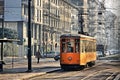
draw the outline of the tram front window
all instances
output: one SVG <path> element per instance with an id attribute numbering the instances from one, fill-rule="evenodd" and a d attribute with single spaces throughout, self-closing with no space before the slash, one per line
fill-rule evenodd
<path id="1" fill-rule="evenodd" d="M 73 52 L 74 43 L 72 42 L 67 42 L 67 52 Z"/>
<path id="2" fill-rule="evenodd" d="M 64 53 L 69 52 L 74 52 L 74 40 L 68 39 L 64 40 L 62 40 L 62 45 L 61 50 L 62 48 L 62 52 L 66 52 Z"/>

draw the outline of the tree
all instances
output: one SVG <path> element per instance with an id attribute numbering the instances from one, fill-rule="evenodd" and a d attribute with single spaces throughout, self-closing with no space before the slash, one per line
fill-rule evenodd
<path id="1" fill-rule="evenodd" d="M 4 33 L 4 37 L 10 39 L 18 39 L 18 35 L 17 31 L 7 28 L 4 28 Z M 2 32 L 3 29 L 1 27 L 0 29 L 0 38 L 2 38 L 2 36 L 3 30 Z"/>
<path id="2" fill-rule="evenodd" d="M 9 43 L 5 43 L 4 46 L 4 57 L 9 56 L 18 56 L 18 49 L 17 44 Z"/>

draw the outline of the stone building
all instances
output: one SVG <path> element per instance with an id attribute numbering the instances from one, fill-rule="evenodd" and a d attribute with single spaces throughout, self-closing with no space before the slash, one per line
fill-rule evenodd
<path id="1" fill-rule="evenodd" d="M 52 51 L 59 51 L 59 38 L 61 34 L 66 33 L 70 33 L 71 31 L 71 10 L 73 10 L 75 8 L 77 12 L 77 9 L 66 0 L 31 0 L 31 40 L 32 56 L 39 48 L 43 54 L 43 52 Z M 18 51 L 19 56 L 25 56 L 27 55 L 28 47 L 27 48 L 28 44 L 28 0 L 4 0 L 4 24 L 6 28 L 11 28 L 17 31 L 18 33 L 18 38 L 20 41 L 18 47 L 19 50 Z M 55 46 L 57 43 L 57 49 Z M 2 25 L 1 23 L 0 25 Z"/>

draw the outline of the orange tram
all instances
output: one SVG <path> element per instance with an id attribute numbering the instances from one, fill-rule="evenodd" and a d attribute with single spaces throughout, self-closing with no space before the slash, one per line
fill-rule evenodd
<path id="1" fill-rule="evenodd" d="M 65 70 L 69 69 L 86 68 L 84 67 L 89 66 L 91 67 L 95 64 L 96 58 L 96 39 L 92 37 L 83 35 L 81 34 L 63 34 L 65 35 L 61 35 L 60 38 L 60 62 L 61 68 Z"/>

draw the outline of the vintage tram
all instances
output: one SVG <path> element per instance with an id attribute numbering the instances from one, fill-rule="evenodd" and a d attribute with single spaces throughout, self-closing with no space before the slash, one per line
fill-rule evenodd
<path id="1" fill-rule="evenodd" d="M 60 62 L 61 68 L 65 70 L 68 69 L 83 68 L 87 66 L 91 66 L 90 67 L 94 65 L 96 60 L 96 39 L 92 37 L 80 34 L 64 34 L 60 36 Z"/>

